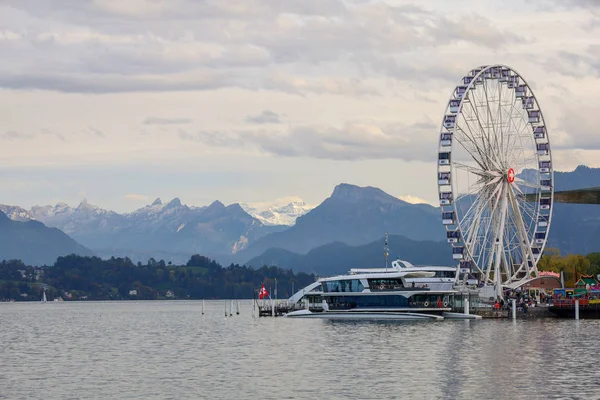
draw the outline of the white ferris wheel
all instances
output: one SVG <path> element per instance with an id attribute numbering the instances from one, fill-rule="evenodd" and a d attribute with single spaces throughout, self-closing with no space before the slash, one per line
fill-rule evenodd
<path id="1" fill-rule="evenodd" d="M 443 223 L 446 228 L 448 242 L 452 244 L 453 258 L 460 261 L 461 273 L 474 273 L 487 285 L 495 285 L 499 294 L 503 286 L 511 286 L 537 276 L 537 263 L 546 244 L 550 227 L 553 204 L 553 170 L 549 138 L 541 108 L 530 87 L 515 70 L 502 65 L 476 67 L 463 77 L 451 96 L 444 114 L 439 141 L 438 162 L 438 188 Z"/>

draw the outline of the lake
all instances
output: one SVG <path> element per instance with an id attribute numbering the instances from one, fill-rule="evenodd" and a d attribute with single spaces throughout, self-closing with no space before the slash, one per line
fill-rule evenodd
<path id="1" fill-rule="evenodd" d="M 224 301 L 207 301 L 203 316 L 201 301 L 91 302 L 37 303 L 0 303 L 0 399 L 289 399 L 293 398 L 434 399 L 597 398 L 600 394 L 600 375 L 597 361 L 599 320 L 563 320 L 547 319 L 523 320 L 356 322 L 259 317 L 253 318 L 251 300 L 240 301 L 240 314 L 224 318 Z"/>

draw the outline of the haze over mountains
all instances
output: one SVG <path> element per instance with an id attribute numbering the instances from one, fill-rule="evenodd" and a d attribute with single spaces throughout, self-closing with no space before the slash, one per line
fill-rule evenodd
<path id="1" fill-rule="evenodd" d="M 61 230 L 80 243 L 81 247 L 68 245 L 55 246 L 58 255 L 67 253 L 89 254 L 90 250 L 100 257 L 127 256 L 136 261 L 145 261 L 151 257 L 174 262 L 185 262 L 193 254 L 200 253 L 226 264 L 231 262 L 255 264 L 264 263 L 314 272 L 329 265 L 328 270 L 338 272 L 336 265 L 351 267 L 363 265 L 372 256 L 376 256 L 375 263 L 381 258 L 384 234 L 397 235 L 391 245 L 391 254 L 414 262 L 452 264 L 450 248 L 444 241 L 445 231 L 440 221 L 439 208 L 425 204 L 411 204 L 394 197 L 377 188 L 340 184 L 321 204 L 307 212 L 308 207 L 302 201 L 262 211 L 235 203 L 227 206 L 218 201 L 204 207 L 186 206 L 177 198 L 165 204 L 159 198 L 151 204 L 127 214 L 120 214 L 97 207 L 84 200 L 75 208 L 62 203 L 52 206 L 35 206 L 30 211 L 14 206 L 0 206 L 0 210 L 16 221 L 27 221 L 36 220 Z M 600 205 L 555 204 L 553 219 L 548 246 L 559 247 L 563 253 L 587 253 L 600 250 Z M 600 170 L 581 166 L 571 172 L 557 172 L 555 176 L 556 190 L 600 186 Z M 38 246 L 21 245 L 14 241 L 12 252 L 0 251 L 0 259 L 14 257 L 15 250 L 26 246 L 30 258 L 39 263 L 52 263 L 54 255 L 36 255 Z M 40 223 L 33 221 L 41 233 Z M 282 223 L 290 224 L 296 222 L 291 226 L 275 224 Z M 423 247 L 425 239 L 430 242 Z"/>

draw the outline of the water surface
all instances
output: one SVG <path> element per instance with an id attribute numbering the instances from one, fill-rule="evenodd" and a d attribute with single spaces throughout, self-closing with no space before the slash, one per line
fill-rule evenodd
<path id="1" fill-rule="evenodd" d="M 435 399 L 600 398 L 600 373 L 596 357 L 600 321 L 549 320 L 420 321 L 357 322 L 253 317 L 251 301 L 240 302 L 240 315 L 224 318 L 224 301 L 206 302 L 205 316 L 200 301 L 120 302 L 0 303 L 0 398 L 5 399 L 286 399 L 290 398 Z"/>

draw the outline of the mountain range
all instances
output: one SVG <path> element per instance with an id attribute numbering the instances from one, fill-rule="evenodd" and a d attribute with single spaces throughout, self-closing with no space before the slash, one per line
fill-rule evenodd
<path id="1" fill-rule="evenodd" d="M 300 202 L 263 210 L 244 204 L 233 203 L 227 206 L 218 201 L 204 207 L 186 206 L 177 198 L 165 204 L 159 198 L 151 204 L 130 213 L 122 214 L 102 209 L 83 200 L 76 208 L 60 203 L 54 206 L 36 206 L 29 210 L 14 206 L 0 206 L 0 210 L 16 221 L 40 221 L 50 227 L 58 228 L 100 257 L 127 256 L 136 261 L 145 261 L 151 257 L 176 262 L 184 262 L 193 254 L 199 253 L 227 264 L 231 262 L 255 264 L 261 262 L 315 271 L 314 266 L 325 268 L 317 259 L 316 254 L 323 260 L 346 259 L 342 252 L 353 252 L 355 247 L 366 253 L 372 251 L 365 245 L 380 242 L 384 232 L 404 237 L 416 249 L 417 243 L 427 240 L 441 243 L 446 249 L 447 262 L 452 262 L 449 246 L 443 242 L 445 231 L 441 223 L 439 208 L 424 204 L 411 204 L 396 198 L 377 188 L 340 184 L 327 199 L 313 209 Z M 563 253 L 587 253 L 600 250 L 600 205 L 555 204 L 548 245 L 559 248 Z M 580 166 L 573 172 L 555 172 L 555 189 L 561 190 L 600 186 L 600 169 Z M 423 249 L 424 263 L 444 263 L 440 253 Z M 418 254 L 410 253 L 409 261 L 420 259 Z M 438 246 L 430 243 L 427 248 L 432 249 Z M 0 259 L 7 257 L 0 251 Z"/>
<path id="2" fill-rule="evenodd" d="M 213 256 L 233 254 L 247 246 L 251 242 L 262 236 L 286 228 L 282 226 L 265 225 L 245 212 L 237 203 L 226 206 L 218 200 L 205 207 L 190 207 L 181 203 L 180 199 L 176 198 L 165 204 L 158 198 L 151 204 L 130 213 L 122 214 L 102 209 L 84 199 L 78 206 L 73 208 L 63 203 L 52 206 L 35 206 L 29 211 L 15 207 L 0 206 L 0 210 L 4 210 L 10 215 L 21 220 L 37 220 L 49 226 L 60 229 L 101 257 L 126 256 L 136 260 L 146 260 L 151 257 L 164 257 L 169 260 L 181 262 L 186 261 L 193 254 L 199 253 Z"/>

